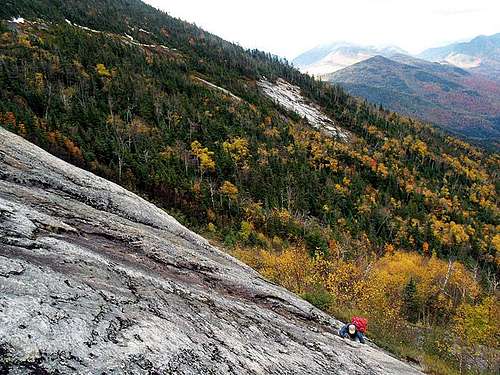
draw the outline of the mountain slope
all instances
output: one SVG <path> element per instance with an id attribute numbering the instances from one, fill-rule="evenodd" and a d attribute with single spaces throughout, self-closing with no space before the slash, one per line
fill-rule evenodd
<path id="1" fill-rule="evenodd" d="M 500 86 L 480 76 L 476 76 L 457 67 L 428 62 L 403 55 L 396 55 L 389 59 L 377 56 L 324 77 L 330 81 L 340 84 L 353 94 L 361 96 L 374 103 L 379 103 L 392 110 L 414 116 L 440 125 L 452 132 L 475 139 L 481 139 L 487 141 L 498 140 L 500 136 Z"/>
<path id="2" fill-rule="evenodd" d="M 328 253 L 328 240 L 347 234 L 355 239 L 368 238 L 372 246 L 382 253 L 387 242 L 408 250 L 430 244 L 440 256 L 471 254 L 476 261 L 493 266 L 496 252 L 491 236 L 485 240 L 480 233 L 483 225 L 496 227 L 496 205 L 490 193 L 484 196 L 486 206 L 473 199 L 478 183 L 495 186 L 495 159 L 413 120 L 376 109 L 346 94 L 341 89 L 312 79 L 273 57 L 258 51 L 248 51 L 134 0 L 93 2 L 67 1 L 61 3 L 38 0 L 32 7 L 21 1 L 9 2 L 0 10 L 7 18 L 37 14 L 42 18 L 0 22 L 2 61 L 0 103 L 0 123 L 61 157 L 144 194 L 176 213 L 192 226 L 212 229 L 229 245 L 240 241 L 267 246 L 273 238 L 299 243 L 305 241 L 310 251 Z M 456 80 L 469 77 L 462 70 L 425 62 L 409 65 L 378 58 L 371 60 L 415 73 L 416 80 L 427 85 L 432 78 L 443 96 L 450 87 L 463 87 Z M 439 223 L 440 219 L 476 229 L 465 244 L 450 241 L 420 225 L 410 238 L 405 234 L 413 219 Z M 422 193 L 447 188 L 471 214 L 466 217 L 452 210 L 442 211 L 438 195 L 422 206 Z M 252 236 L 240 235 L 241 227 L 251 221 L 255 232 Z M 279 210 L 286 210 L 292 221 L 276 222 Z M 365 206 L 366 195 L 375 194 L 370 208 Z M 389 208 L 386 196 L 402 203 Z M 395 74 L 395 85 L 409 86 Z M 419 151 L 407 145 L 426 144 Z M 404 209 L 405 204 L 419 209 L 413 211 Z M 431 77 L 424 70 L 434 66 Z"/>
<path id="3" fill-rule="evenodd" d="M 265 281 L 254 271 L 209 245 L 207 241 L 188 230 L 158 208 L 120 187 L 61 161 L 0 127 L 0 280 L 2 288 L 0 300 L 0 370 L 4 373 L 23 373 L 30 370 L 39 373 L 160 373 L 193 374 L 225 373 L 378 374 L 415 374 L 419 372 L 372 347 L 351 344 L 334 335 L 340 323 L 285 290 Z"/>
<path id="4" fill-rule="evenodd" d="M 444 62 L 458 66 L 463 68 L 467 68 L 475 72 L 484 74 L 493 79 L 499 80 L 500 74 L 500 33 L 489 36 L 479 36 L 468 42 L 454 43 L 446 46 L 428 49 L 419 54 L 418 57 L 429 61 Z"/>
<path id="5" fill-rule="evenodd" d="M 419 54 L 418 57 L 431 61 L 444 60 L 451 54 L 456 53 L 477 57 L 489 58 L 498 60 L 500 57 L 499 42 L 500 44 L 500 33 L 489 36 L 482 35 L 474 38 L 468 42 L 455 43 L 441 47 L 431 48 L 424 51 Z"/>
<path id="6" fill-rule="evenodd" d="M 262 274 L 344 320 L 354 311 L 370 319 L 370 337 L 402 356 L 414 353 L 428 369 L 460 366 L 453 352 L 443 365 L 441 348 L 459 348 L 462 354 L 476 349 L 464 347 L 468 337 L 443 336 L 435 346 L 427 346 L 441 330 L 451 331 L 464 306 L 482 310 L 483 300 L 494 287 L 499 261 L 498 154 L 489 153 L 447 135 L 420 121 L 381 109 L 349 95 L 340 88 L 311 78 L 279 59 L 263 52 L 246 50 L 134 0 L 64 1 L 8 1 L 0 10 L 5 19 L 0 22 L 0 125 L 35 143 L 55 155 L 136 192 L 165 209 L 185 225 L 201 233 L 259 270 Z M 407 280 L 416 280 L 420 298 L 410 314 L 403 310 Z M 416 265 L 395 274 L 390 271 L 395 263 Z M 425 329 L 415 336 L 413 322 L 416 318 Z M 478 273 L 487 287 L 479 285 Z M 358 292 L 355 299 L 346 290 Z M 398 278 L 378 277 L 385 273 Z"/>

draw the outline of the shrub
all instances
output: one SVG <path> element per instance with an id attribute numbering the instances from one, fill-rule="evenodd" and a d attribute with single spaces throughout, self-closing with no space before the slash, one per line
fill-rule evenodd
<path id="1" fill-rule="evenodd" d="M 319 286 L 310 291 L 307 291 L 300 296 L 304 299 L 316 307 L 322 310 L 326 311 L 334 301 L 333 296 L 324 288 Z"/>
<path id="2" fill-rule="evenodd" d="M 313 257 L 319 255 L 324 256 L 328 255 L 328 243 L 319 230 L 313 230 L 305 235 L 305 243 L 310 255 Z"/>

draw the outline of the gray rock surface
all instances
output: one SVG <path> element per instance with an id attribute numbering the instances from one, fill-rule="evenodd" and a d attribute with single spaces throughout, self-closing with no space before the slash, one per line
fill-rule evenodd
<path id="1" fill-rule="evenodd" d="M 334 335 L 340 323 L 289 292 L 263 279 L 253 270 L 210 245 L 207 241 L 187 229 L 160 209 L 115 184 L 63 162 L 19 137 L 0 128 L 0 374 L 56 373 L 61 374 L 384 374 L 418 374 L 417 370 L 393 358 L 374 346 L 354 344 Z"/>

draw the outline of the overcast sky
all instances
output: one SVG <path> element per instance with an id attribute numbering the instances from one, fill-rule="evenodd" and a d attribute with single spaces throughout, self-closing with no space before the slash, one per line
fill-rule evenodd
<path id="1" fill-rule="evenodd" d="M 150 4 L 165 11 L 171 15 L 196 24 L 206 30 L 248 48 L 256 48 L 292 59 L 302 52 L 319 44 L 337 41 L 346 41 L 360 44 L 381 45 L 397 45 L 411 53 L 417 53 L 428 47 L 434 47 L 454 41 L 468 39 L 481 34 L 488 35 L 500 32 L 500 0 L 321 0 L 244 0 L 145 0 Z"/>

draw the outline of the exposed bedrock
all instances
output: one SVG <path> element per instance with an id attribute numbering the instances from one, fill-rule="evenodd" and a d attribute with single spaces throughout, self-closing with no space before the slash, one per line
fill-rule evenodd
<path id="1" fill-rule="evenodd" d="M 340 323 L 284 289 L 264 280 L 253 270 L 210 245 L 206 240 L 185 228 L 162 210 L 117 185 L 62 161 L 0 127 L 0 374 L 54 373 L 61 374 L 333 374 L 415 374 L 420 372 L 371 345 L 353 344 L 334 335 Z"/>

